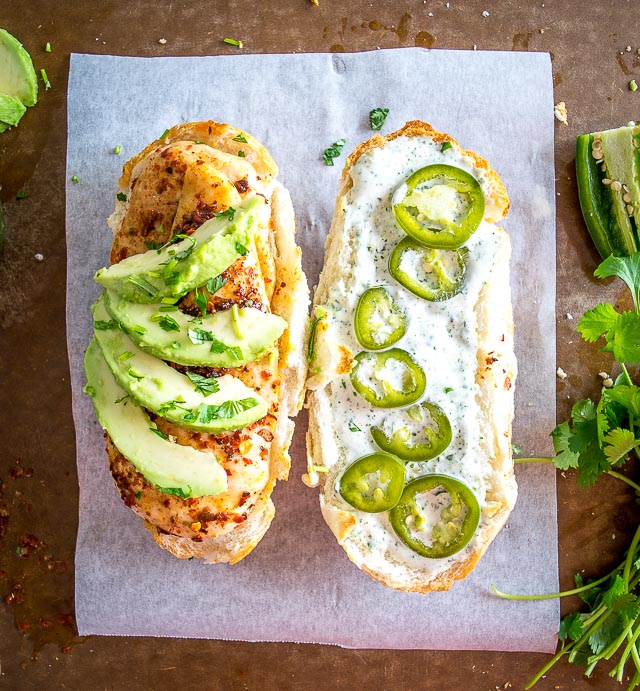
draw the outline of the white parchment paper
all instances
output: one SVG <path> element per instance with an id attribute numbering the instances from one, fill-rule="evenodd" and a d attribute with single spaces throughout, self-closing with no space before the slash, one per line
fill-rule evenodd
<path id="1" fill-rule="evenodd" d="M 514 439 L 525 455 L 549 452 L 548 434 L 555 424 L 555 213 L 551 60 L 547 54 L 437 51 L 410 48 L 357 54 L 245 55 L 204 58 L 136 58 L 72 55 L 68 98 L 67 235 L 68 258 L 67 321 L 80 491 L 80 517 L 76 556 L 76 614 L 80 634 L 199 637 L 261 641 L 318 642 L 365 648 L 407 648 L 553 651 L 559 616 L 558 601 L 512 602 L 498 600 L 490 594 L 490 582 L 512 593 L 550 592 L 557 590 L 557 537 L 554 469 L 520 466 L 516 472 L 521 492 L 512 517 L 471 576 L 448 592 L 425 595 L 396 592 L 376 583 L 351 564 L 320 516 L 317 492 L 303 486 L 305 416 L 300 417 L 292 450 L 293 465 L 289 483 L 279 483 L 274 494 L 277 513 L 270 530 L 252 554 L 235 566 L 180 561 L 157 547 L 139 519 L 123 505 L 110 477 L 103 439 L 88 397 L 83 395 L 82 353 L 91 336 L 90 304 L 100 292 L 92 280 L 93 271 L 106 264 L 112 236 L 104 221 L 113 208 L 116 185 L 124 161 L 175 123 L 204 119 L 231 123 L 255 135 L 270 150 L 293 197 L 307 277 L 314 286 L 323 260 L 323 246 L 334 204 L 343 157 L 333 169 L 321 163 L 321 150 L 346 136 L 345 154 L 371 135 L 367 115 L 374 106 L 391 109 L 382 132 L 390 132 L 411 119 L 424 119 L 490 160 L 502 176 L 510 194 L 511 210 L 505 225 L 513 240 L 512 280 L 519 368 Z"/>

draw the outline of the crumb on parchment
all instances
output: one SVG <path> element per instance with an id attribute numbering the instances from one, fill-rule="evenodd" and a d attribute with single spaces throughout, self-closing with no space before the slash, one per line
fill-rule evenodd
<path id="1" fill-rule="evenodd" d="M 554 106 L 554 115 L 557 120 L 566 125 L 568 125 L 567 114 L 566 102 L 562 101 Z"/>
<path id="2" fill-rule="evenodd" d="M 560 367 L 558 367 L 556 373 L 557 377 L 561 380 L 565 380 L 568 376 L 566 372 Z"/>

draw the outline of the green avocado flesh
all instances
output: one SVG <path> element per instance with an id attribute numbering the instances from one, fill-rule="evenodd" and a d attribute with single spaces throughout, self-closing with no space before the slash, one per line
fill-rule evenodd
<path id="1" fill-rule="evenodd" d="M 126 393 L 115 380 L 96 341 L 92 340 L 87 349 L 84 360 L 87 385 L 85 391 L 91 395 L 98 420 L 102 428 L 106 430 L 117 448 L 149 482 L 161 489 L 172 489 L 186 497 L 214 496 L 227 490 L 227 474 L 212 453 L 199 451 L 189 446 L 182 446 L 160 436 L 153 431 L 155 427 L 144 410 L 130 401 Z"/>
<path id="2" fill-rule="evenodd" d="M 256 360 L 275 344 L 288 324 L 279 316 L 252 308 L 233 309 L 215 312 L 198 319 L 179 311 L 161 311 L 161 306 L 129 302 L 108 291 L 105 295 L 105 305 L 113 320 L 120 323 L 138 347 L 161 359 L 185 365 L 234 368 Z"/>
<path id="3" fill-rule="evenodd" d="M 37 78 L 30 55 L 24 48 L 19 41 L 4 29 L 0 29 L 0 93 L 15 97 L 26 106 L 32 106 L 36 104 L 38 91 Z"/>
<path id="4" fill-rule="evenodd" d="M 252 243 L 252 232 L 257 225 L 260 212 L 266 202 L 261 196 L 255 196 L 243 202 L 235 211 L 231 222 L 228 215 L 215 217 L 201 225 L 192 235 L 162 248 L 131 256 L 107 268 L 100 269 L 95 275 L 95 280 L 108 289 L 118 293 L 121 297 L 130 301 L 144 303 L 155 303 L 170 297 L 177 299 L 196 287 L 203 285 L 208 279 L 225 271 L 246 249 Z"/>
<path id="5" fill-rule="evenodd" d="M 213 434 L 242 428 L 266 416 L 269 407 L 266 401 L 239 379 L 228 374 L 199 382 L 199 388 L 188 377 L 169 366 L 163 361 L 140 350 L 113 321 L 100 299 L 93 307 L 94 323 L 94 336 L 111 371 L 120 386 L 141 405 L 166 419 L 186 428 Z"/>
<path id="6" fill-rule="evenodd" d="M 11 126 L 16 126 L 22 117 L 26 110 L 26 108 L 19 99 L 4 93 L 0 93 L 0 121 L 4 124 Z"/>

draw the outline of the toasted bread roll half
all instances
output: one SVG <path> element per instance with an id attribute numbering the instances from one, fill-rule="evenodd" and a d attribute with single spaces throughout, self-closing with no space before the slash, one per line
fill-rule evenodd
<path id="1" fill-rule="evenodd" d="M 370 576 L 393 588 L 424 593 L 446 589 L 469 574 L 505 522 L 517 496 L 511 452 L 511 429 L 516 371 L 509 275 L 510 237 L 495 224 L 507 215 L 509 200 L 500 178 L 483 159 L 424 122 L 412 121 L 395 133 L 366 140 L 347 158 L 326 248 L 325 263 L 314 298 L 307 399 L 309 414 L 307 485 L 319 487 L 322 515 L 351 560 Z"/>
<path id="2" fill-rule="evenodd" d="M 110 266 L 95 275 L 106 290 L 94 310 L 95 340 L 124 394 L 118 401 L 98 401 L 107 378 L 98 350 L 86 367 L 89 390 L 106 435 L 111 472 L 124 503 L 140 516 L 158 544 L 180 558 L 201 558 L 208 562 L 238 562 L 258 544 L 275 514 L 270 496 L 276 481 L 287 479 L 290 466 L 289 448 L 294 428 L 292 419 L 302 406 L 308 335 L 308 290 L 295 237 L 295 221 L 290 195 L 277 180 L 277 166 L 267 150 L 254 137 L 235 127 L 210 121 L 176 125 L 125 164 L 117 195 L 116 208 L 108 222 L 114 232 Z M 135 442 L 127 430 L 139 418 Z M 118 416 L 123 405 L 130 413 Z"/>

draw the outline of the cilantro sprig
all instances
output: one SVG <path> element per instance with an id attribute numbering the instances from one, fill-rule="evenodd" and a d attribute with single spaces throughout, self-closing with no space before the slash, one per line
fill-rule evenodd
<path id="1" fill-rule="evenodd" d="M 327 166 L 334 166 L 334 159 L 339 157 L 343 148 L 346 143 L 346 138 L 341 138 L 332 144 L 331 146 L 324 150 L 322 157 L 324 162 Z"/>
<path id="2" fill-rule="evenodd" d="M 632 295 L 634 310 L 619 312 L 609 303 L 601 303 L 584 314 L 577 327 L 585 342 L 594 343 L 604 339 L 603 351 L 612 353 L 621 370 L 612 388 L 603 387 L 599 400 L 583 399 L 574 403 L 570 419 L 558 425 L 552 433 L 555 455 L 553 459 L 518 458 L 516 462 L 552 462 L 560 470 L 577 469 L 579 486 L 588 487 L 605 473 L 631 486 L 640 499 L 640 484 L 618 471 L 632 453 L 640 459 L 640 388 L 633 382 L 626 366 L 640 364 L 640 251 L 629 257 L 609 257 L 594 271 L 597 278 L 617 277 L 626 283 Z M 526 596 L 504 594 L 492 585 L 495 594 L 503 598 L 534 600 L 579 595 L 589 608 L 587 612 L 574 612 L 563 618 L 558 633 L 560 648 L 554 656 L 524 688 L 529 689 L 543 677 L 555 663 L 565 656 L 571 662 L 585 665 L 588 677 L 600 661 L 610 659 L 617 654 L 617 663 L 609 673 L 621 683 L 625 676 L 625 667 L 631 661 L 635 668 L 630 677 L 629 690 L 640 685 L 640 528 L 639 524 L 623 562 L 603 578 L 584 583 L 579 573 L 575 578 L 577 588 L 559 593 Z"/>

